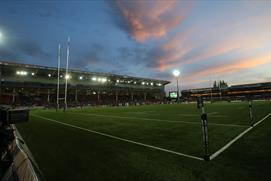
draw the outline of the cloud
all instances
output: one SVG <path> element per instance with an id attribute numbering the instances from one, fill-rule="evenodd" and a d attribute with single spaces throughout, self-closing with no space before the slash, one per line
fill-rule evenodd
<path id="1" fill-rule="evenodd" d="M 112 4 L 115 11 L 118 15 L 115 19 L 118 26 L 125 31 L 138 42 L 143 42 L 151 38 L 160 38 L 166 35 L 170 31 L 179 25 L 183 21 L 190 10 L 193 4 L 183 1 L 171 0 L 163 1 L 165 0 L 150 1 L 152 0 L 140 1 L 131 1 L 117 0 Z"/>
<path id="2" fill-rule="evenodd" d="M 223 75 L 238 72 L 242 70 L 252 69 L 265 64 L 271 63 L 271 53 L 261 56 L 259 56 L 252 58 L 245 58 L 236 60 L 233 62 L 228 64 L 224 64 L 209 66 L 208 68 L 196 71 L 197 72 L 192 72 L 185 77 L 187 79 L 199 78 L 200 77 L 214 75 L 212 76 Z"/>
<path id="3" fill-rule="evenodd" d="M 14 45 L 15 49 L 16 50 L 20 52 L 24 55 L 30 56 L 32 57 L 47 58 L 51 55 L 45 51 L 40 45 L 40 44 L 35 41 L 31 40 L 23 40 L 18 42 Z"/>
<path id="4" fill-rule="evenodd" d="M 175 65 L 180 63 L 180 59 L 193 49 L 193 45 L 188 43 L 188 37 L 194 32 L 191 30 L 187 31 L 182 31 L 174 35 L 167 39 L 159 45 L 155 46 L 146 52 L 146 55 L 144 59 L 147 63 L 147 66 L 156 70 L 156 71 L 163 72 L 169 69 L 170 68 L 175 67 L 177 66 Z"/>
<path id="5" fill-rule="evenodd" d="M 71 62 L 72 64 L 70 65 L 76 68 L 84 69 L 88 69 L 91 67 L 96 67 L 97 65 L 98 64 L 104 61 L 101 56 L 103 53 L 104 55 L 104 46 L 103 46 L 99 44 L 93 43 L 88 49 L 84 51 L 80 57 L 80 58 L 75 57 L 75 61 Z"/>
<path id="6" fill-rule="evenodd" d="M 211 28 L 206 25 L 206 27 L 196 26 L 198 25 L 186 27 L 186 30 L 180 31 L 174 35 L 163 41 L 161 45 L 159 45 L 152 49 L 147 59 L 149 59 L 149 66 L 161 72 L 168 71 L 171 69 L 178 67 L 184 67 L 185 69 L 190 65 L 196 68 L 199 66 L 205 67 L 222 62 L 234 62 L 237 57 L 260 57 L 265 53 L 267 48 L 270 47 L 271 33 L 270 35 L 271 26 L 266 22 L 270 19 L 266 17 L 270 17 L 270 13 L 259 13 L 261 14 L 254 15 L 253 18 L 248 18 L 243 22 L 234 23 L 228 22 L 222 26 Z M 261 27 L 261 33 L 256 33 L 259 31 L 259 27 Z M 194 72 L 194 70 L 185 70 L 190 71 Z"/>
<path id="7" fill-rule="evenodd" d="M 19 59 L 18 55 L 13 51 L 8 49 L 0 49 L 0 59 L 5 61 L 9 61 L 12 60 L 10 61 L 15 61 Z"/>
<path id="8" fill-rule="evenodd" d="M 51 54 L 46 51 L 39 43 L 33 40 L 20 39 L 16 39 L 16 41 L 11 41 L 3 47 L 0 50 L 0 57 L 2 60 L 13 61 L 23 61 L 27 62 L 29 58 L 31 58 L 37 60 L 42 60 L 47 61 L 50 57 L 51 59 Z"/>

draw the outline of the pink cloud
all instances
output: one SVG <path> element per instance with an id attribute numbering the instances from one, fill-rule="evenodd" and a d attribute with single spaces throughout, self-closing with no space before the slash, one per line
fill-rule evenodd
<path id="1" fill-rule="evenodd" d="M 252 58 L 247 58 L 236 60 L 232 63 L 227 64 L 223 64 L 216 66 L 212 66 L 203 70 L 198 70 L 200 71 L 190 73 L 189 75 L 184 78 L 189 79 L 191 79 L 199 77 L 214 75 L 223 75 L 231 73 L 234 73 L 243 70 L 256 68 L 256 67 L 270 63 L 271 63 L 271 53 L 265 55 Z"/>
<path id="2" fill-rule="evenodd" d="M 165 0 L 147 1 L 131 1 L 117 0 L 116 2 L 118 9 L 119 9 L 124 20 L 128 26 L 128 30 L 131 35 L 135 40 L 139 42 L 143 42 L 151 38 L 159 38 L 164 36 L 170 31 L 174 28 L 181 24 L 187 14 L 191 8 L 191 3 L 184 3 L 180 1 L 175 0 L 171 0 L 163 1 Z"/>

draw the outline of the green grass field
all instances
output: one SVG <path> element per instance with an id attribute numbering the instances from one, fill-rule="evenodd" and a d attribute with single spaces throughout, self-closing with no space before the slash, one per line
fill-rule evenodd
<path id="1" fill-rule="evenodd" d="M 197 109 L 195 104 L 177 104 L 173 105 L 154 105 L 130 107 L 119 107 L 72 109 L 66 112 L 51 110 L 31 110 L 30 123 L 16 125 L 47 180 L 107 180 L 125 181 L 130 180 L 162 180 L 166 181 L 171 180 L 247 180 L 271 180 L 270 172 L 271 168 L 271 116 L 255 127 L 212 160 L 208 162 L 188 157 L 202 158 L 204 153 L 202 135 L 202 126 L 200 118 L 201 110 Z M 250 127 L 251 123 L 249 116 L 247 102 L 237 103 L 225 103 L 206 104 L 205 109 L 208 114 L 210 153 L 215 153 L 241 133 Z M 271 112 L 271 102 L 253 102 L 253 109 L 254 122 L 259 121 Z"/>

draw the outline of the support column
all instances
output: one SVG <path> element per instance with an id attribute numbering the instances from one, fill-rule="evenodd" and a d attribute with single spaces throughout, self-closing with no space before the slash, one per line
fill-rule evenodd
<path id="1" fill-rule="evenodd" d="M 148 100 L 147 99 L 147 93 L 144 93 L 144 101 Z"/>
<path id="2" fill-rule="evenodd" d="M 12 100 L 13 105 L 15 102 L 15 95 L 16 91 L 14 87 L 13 89 Z"/>
<path id="3" fill-rule="evenodd" d="M 117 103 L 118 101 L 118 91 L 116 91 L 115 95 L 115 99 Z"/>
<path id="4" fill-rule="evenodd" d="M 47 102 L 49 105 L 50 101 L 50 90 L 48 88 L 47 95 Z"/>
<path id="5" fill-rule="evenodd" d="M 76 87 L 75 94 L 75 101 L 77 104 L 78 100 L 78 91 Z"/>
<path id="6" fill-rule="evenodd" d="M 97 99 L 99 103 L 100 100 L 100 92 L 98 90 L 97 95 Z"/>
<path id="7" fill-rule="evenodd" d="M 134 99 L 134 94 L 135 93 L 131 92 L 131 101 L 135 100 Z"/>

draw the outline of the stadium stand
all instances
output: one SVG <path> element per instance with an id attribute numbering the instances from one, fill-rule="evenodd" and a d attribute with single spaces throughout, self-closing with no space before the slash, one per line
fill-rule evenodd
<path id="1" fill-rule="evenodd" d="M 67 96 L 69 106 L 96 105 L 116 105 L 139 104 L 159 103 L 163 101 L 165 96 L 164 86 L 170 82 L 168 81 L 144 78 L 122 75 L 103 73 L 99 73 L 76 70 L 69 70 L 68 79 L 68 98 Z M 0 104 L 27 106 L 55 106 L 56 102 L 57 72 L 57 68 L 15 63 L 10 62 L 0 61 Z M 65 69 L 60 69 L 60 97 L 64 98 L 65 74 Z"/>
<path id="2" fill-rule="evenodd" d="M 235 85 L 227 87 L 219 88 L 220 87 L 212 88 L 214 87 L 205 88 L 193 89 L 183 90 L 182 93 L 182 98 L 187 101 L 195 101 L 196 97 L 200 96 L 204 98 L 206 100 L 216 101 L 217 100 L 225 100 L 229 101 L 234 100 L 240 100 L 255 99 L 253 100 L 262 99 L 260 100 L 266 99 L 270 100 L 271 98 L 271 82 L 263 82 L 261 83 L 245 84 Z"/>

